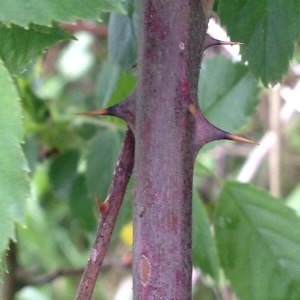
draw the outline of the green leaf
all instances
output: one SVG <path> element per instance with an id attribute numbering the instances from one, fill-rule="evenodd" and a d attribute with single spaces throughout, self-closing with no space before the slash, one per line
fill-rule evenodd
<path id="1" fill-rule="evenodd" d="M 109 61 L 104 64 L 104 65 L 101 71 L 98 82 L 97 87 L 95 98 L 98 99 L 96 103 L 96 107 L 100 107 L 111 106 L 124 100 L 130 93 L 133 89 L 136 83 L 136 77 L 129 73 L 125 73 L 116 65 Z"/>
<path id="2" fill-rule="evenodd" d="M 210 227 L 210 223 L 204 206 L 202 201 L 199 197 L 196 190 L 193 194 L 193 203 L 192 226 L 192 244 L 193 264 L 201 269 L 205 274 L 209 274 L 216 282 L 218 281 L 219 269 L 219 264 L 215 241 L 212 235 Z"/>
<path id="3" fill-rule="evenodd" d="M 280 201 L 272 197 L 264 191 L 250 185 L 230 182 L 224 185 L 218 200 L 216 215 L 216 232 L 218 249 L 221 259 L 221 263 L 237 294 L 242 300 L 281 299 L 299 299 L 300 291 L 300 220 L 295 213 Z"/>
<path id="4" fill-rule="evenodd" d="M 115 11 L 116 12 L 125 13 L 121 0 L 89 0 L 81 1 L 59 0 L 29 0 L 25 1 L 21 0 L 10 1 L 2 0 L 0 2 L 1 11 L 0 9 L 0 20 L 4 25 L 16 24 L 25 27 L 32 23 L 41 25 L 50 26 L 52 21 L 65 22 L 74 22 L 79 19 L 99 20 L 101 12 Z"/>
<path id="5" fill-rule="evenodd" d="M 295 44 L 298 38 L 300 30 L 299 23 L 300 1 L 264 0 L 221 0 L 218 9 L 219 15 L 222 23 L 227 27 L 229 34 L 233 40 L 245 43 L 243 54 L 243 59 L 249 62 L 249 66 L 257 78 L 260 78 L 265 85 L 270 82 L 274 82 L 279 81 L 282 75 L 288 69 L 289 60 L 292 56 Z"/>
<path id="6" fill-rule="evenodd" d="M 287 205 L 296 211 L 296 212 L 300 217 L 300 184 L 298 184 L 292 191 L 285 200 Z"/>
<path id="7" fill-rule="evenodd" d="M 108 61 L 104 65 L 101 71 L 98 82 L 97 86 L 96 95 L 95 99 L 99 99 L 96 104 L 97 107 L 102 107 L 111 106 L 125 99 L 130 93 L 133 89 L 136 83 L 136 78 L 133 74 L 122 72 L 118 66 Z"/>
<path id="8" fill-rule="evenodd" d="M 104 63 L 101 69 L 96 88 L 95 94 L 97 100 L 96 105 L 98 107 L 104 107 L 108 106 L 108 104 L 112 95 L 116 88 L 119 79 L 120 67 L 115 64 L 114 64 L 109 60 Z"/>
<path id="9" fill-rule="evenodd" d="M 121 135 L 117 132 L 113 130 L 106 130 L 99 132 L 95 137 L 92 142 L 87 158 L 87 168 L 86 172 L 88 189 L 89 189 L 90 195 L 94 195 L 95 193 L 103 200 L 106 198 L 108 190 L 112 177 L 113 172 L 117 159 L 120 149 L 122 140 Z"/>
<path id="10" fill-rule="evenodd" d="M 111 58 L 114 63 L 118 64 L 125 70 L 130 70 L 132 64 L 136 62 L 137 58 L 137 41 L 134 28 L 134 22 L 131 16 L 125 15 L 121 15 L 116 13 L 112 13 L 110 17 L 109 25 L 108 46 L 109 54 Z"/>
<path id="11" fill-rule="evenodd" d="M 15 230 L 14 221 L 20 224 L 24 224 L 24 219 L 26 200 L 31 196 L 28 178 L 28 167 L 20 144 L 23 138 L 23 131 L 21 119 L 21 108 L 18 94 L 16 88 L 8 71 L 0 60 L 0 89 L 1 93 L 0 106 L 0 134 L 1 138 L 0 145 L 0 167 L 1 165 L 0 179 L 0 254 L 7 248 L 9 238 L 15 240 Z"/>
<path id="12" fill-rule="evenodd" d="M 83 228 L 87 230 L 91 230 L 95 229 L 96 224 L 96 220 L 93 212 L 96 211 L 97 213 L 97 209 L 95 201 L 90 197 L 89 197 L 84 175 L 80 175 L 75 178 L 72 185 L 71 192 L 69 200 L 70 209 L 73 215 L 78 221 Z"/>
<path id="13" fill-rule="evenodd" d="M 208 120 L 218 127 L 229 132 L 235 131 L 243 125 L 246 121 L 248 116 L 252 114 L 258 102 L 257 94 L 258 90 L 257 85 L 253 77 L 248 71 L 247 67 L 238 63 L 234 63 L 230 60 L 220 56 L 219 56 L 203 61 L 202 65 L 201 74 L 198 87 L 198 95 L 201 109 Z"/>
<path id="14" fill-rule="evenodd" d="M 35 25 L 30 25 L 29 29 L 25 29 L 21 27 L 14 25 L 7 27 L 0 25 L 0 56 L 11 73 L 16 76 L 25 71 L 28 64 L 32 62 L 49 47 L 59 41 L 72 38 L 73 37 L 54 24 L 53 27 L 47 27 Z"/>
<path id="15" fill-rule="evenodd" d="M 77 173 L 77 169 L 79 157 L 79 152 L 75 150 L 69 150 L 58 156 L 54 158 L 50 165 L 49 172 L 49 178 L 56 196 L 62 198 L 68 198 L 72 185 Z"/>

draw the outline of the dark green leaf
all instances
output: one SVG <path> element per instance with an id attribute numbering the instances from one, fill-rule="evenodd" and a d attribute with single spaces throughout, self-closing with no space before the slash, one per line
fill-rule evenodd
<path id="1" fill-rule="evenodd" d="M 49 47 L 59 41 L 72 38 L 71 36 L 56 25 L 52 27 L 47 27 L 35 25 L 30 25 L 29 29 L 25 29 L 21 27 L 14 25 L 7 27 L 0 25 L 0 56 L 12 74 L 16 76 L 25 71 L 28 64 L 32 62 Z"/>
<path id="2" fill-rule="evenodd" d="M 264 0 L 221 0 L 218 8 L 221 21 L 227 28 L 230 36 L 233 40 L 245 43 L 243 54 L 243 59 L 249 62 L 249 66 L 255 75 L 262 80 L 264 84 L 279 81 L 283 73 L 287 70 L 289 61 L 292 56 L 295 44 L 299 35 L 300 29 L 299 23 L 300 1 Z"/>
<path id="3" fill-rule="evenodd" d="M 78 151 L 74 150 L 70 150 L 57 157 L 54 158 L 50 166 L 49 173 L 50 181 L 53 187 L 55 193 L 57 197 L 64 198 L 68 198 L 72 184 L 75 177 L 76 177 L 79 157 Z"/>
<path id="4" fill-rule="evenodd" d="M 0 90 L 1 94 L 0 105 L 0 164 L 1 168 L 0 177 L 0 238 L 0 254 L 6 249 L 9 239 L 15 239 L 15 229 L 14 222 L 24 224 L 26 201 L 31 196 L 28 178 L 28 167 L 20 144 L 23 138 L 22 120 L 20 103 L 17 91 L 12 79 L 1 61 L 0 62 Z"/>
<path id="5" fill-rule="evenodd" d="M 250 185 L 235 183 L 225 183 L 218 200 L 216 215 L 216 230 L 218 249 L 222 265 L 236 292 L 240 299 L 250 300 L 273 299 L 299 299 L 300 291 L 300 220 L 293 211 L 277 199 L 273 198 L 264 191 Z"/>
<path id="6" fill-rule="evenodd" d="M 198 89 L 198 94 L 201 108 L 204 114 L 209 121 L 218 127 L 229 132 L 233 132 L 242 126 L 246 121 L 248 116 L 252 114 L 258 102 L 257 94 L 258 90 L 257 85 L 253 77 L 249 73 L 247 67 L 244 66 L 238 63 L 234 63 L 230 60 L 220 56 L 205 60 L 202 64 L 201 74 Z"/>
<path id="7" fill-rule="evenodd" d="M 134 24 L 133 20 L 130 16 L 126 15 L 121 15 L 116 13 L 112 13 L 110 17 L 109 26 L 109 33 L 108 46 L 109 54 L 113 62 L 121 66 L 123 69 L 128 70 L 132 69 L 132 64 L 136 62 L 137 51 L 136 49 L 137 45 L 137 41 L 134 28 Z"/>
<path id="8" fill-rule="evenodd" d="M 96 220 L 93 212 L 96 211 L 97 213 L 97 209 L 95 201 L 90 197 L 87 189 L 85 179 L 83 175 L 80 175 L 75 178 L 72 185 L 71 192 L 69 200 L 70 209 L 75 218 L 76 218 L 82 227 L 87 230 L 91 230 L 95 229 L 96 224 Z"/>
<path id="9" fill-rule="evenodd" d="M 108 190 L 112 177 L 113 172 L 121 146 L 121 135 L 117 132 L 113 130 L 107 130 L 99 132 L 94 138 L 90 147 L 87 159 L 87 168 L 86 172 L 88 189 L 91 195 L 97 194 L 103 201 L 106 198 Z"/>
<path id="10" fill-rule="evenodd" d="M 6 25 L 15 24 L 25 27 L 32 23 L 41 25 L 50 26 L 53 20 L 60 22 L 74 22 L 79 19 L 100 20 L 100 12 L 117 11 L 115 12 L 125 13 L 121 0 L 89 0 L 81 1 L 59 0 L 53 0 L 49 1 L 43 0 L 17 0 L 11 1 L 1 0 L 0 3 L 1 10 L 0 11 L 0 21 Z"/>
<path id="11" fill-rule="evenodd" d="M 119 78 L 120 69 L 118 65 L 114 64 L 109 60 L 104 63 L 101 70 L 98 80 L 96 88 L 95 94 L 97 100 L 96 105 L 98 107 L 104 107 L 108 106 L 108 104 L 112 95 L 116 88 Z"/>
<path id="12" fill-rule="evenodd" d="M 211 232 L 209 220 L 204 206 L 196 191 L 194 191 L 193 196 L 192 235 L 193 244 L 192 242 L 193 264 L 199 267 L 204 274 L 209 274 L 216 282 L 218 281 L 219 269 L 219 264 L 217 252 L 215 242 Z"/>

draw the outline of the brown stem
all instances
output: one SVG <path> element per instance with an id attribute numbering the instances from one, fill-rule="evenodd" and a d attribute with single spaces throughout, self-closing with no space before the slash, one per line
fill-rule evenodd
<path id="1" fill-rule="evenodd" d="M 9 245 L 9 249 L 7 252 L 6 260 L 7 268 L 7 272 L 4 273 L 4 281 L 3 288 L 1 292 L 2 298 L 0 299 L 6 300 L 10 300 L 14 299 L 14 296 L 17 291 L 21 288 L 21 284 L 18 279 L 17 276 L 18 266 L 17 247 L 15 242 L 11 241 L 10 241 Z"/>
<path id="2" fill-rule="evenodd" d="M 126 189 L 127 184 L 132 173 L 134 162 L 134 137 L 132 132 L 129 128 L 127 131 L 115 170 L 114 175 L 107 198 L 103 204 L 107 209 L 101 211 L 101 215 L 102 219 L 99 223 L 94 244 L 90 253 L 89 259 L 80 283 L 77 293 L 76 300 L 86 300 L 91 299 L 92 295 L 97 279 L 108 245 L 123 199 Z"/>

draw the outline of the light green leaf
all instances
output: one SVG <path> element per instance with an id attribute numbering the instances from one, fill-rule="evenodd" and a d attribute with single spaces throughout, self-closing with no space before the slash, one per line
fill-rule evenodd
<path id="1" fill-rule="evenodd" d="M 32 62 L 49 47 L 59 41 L 72 38 L 73 37 L 54 24 L 53 27 L 47 27 L 35 25 L 30 25 L 29 29 L 25 29 L 14 25 L 8 28 L 0 24 L 0 56 L 12 74 L 16 76 L 25 71 L 28 64 Z"/>
<path id="2" fill-rule="evenodd" d="M 87 158 L 87 168 L 86 172 L 88 189 L 91 195 L 95 195 L 95 193 L 103 200 L 106 198 L 108 190 L 112 177 L 113 172 L 121 146 L 122 139 L 121 135 L 117 132 L 112 130 L 105 130 L 99 132 L 95 137 L 92 142 Z"/>
<path id="3" fill-rule="evenodd" d="M 279 81 L 283 73 L 287 70 L 289 61 L 293 53 L 295 44 L 298 38 L 300 32 L 299 21 L 300 1 L 264 0 L 221 0 L 219 4 L 218 10 L 221 21 L 227 28 L 230 36 L 233 40 L 245 43 L 243 54 L 243 59 L 249 62 L 249 66 L 257 78 L 260 78 L 264 84 Z"/>
<path id="4" fill-rule="evenodd" d="M 193 203 L 192 226 L 192 242 L 193 265 L 198 266 L 204 274 L 209 274 L 216 282 L 218 281 L 219 269 L 219 264 L 215 241 L 212 235 L 210 227 L 210 223 L 204 206 L 196 191 L 194 191 L 193 196 Z"/>
<path id="5" fill-rule="evenodd" d="M 16 24 L 26 28 L 32 23 L 40 25 L 50 26 L 53 21 L 64 22 L 74 22 L 79 19 L 99 20 L 101 12 L 115 11 L 116 12 L 125 13 L 121 0 L 89 0 L 81 1 L 59 0 L 25 0 L 27 1 L 20 0 L 8 1 L 4 0 L 0 0 L 0 20 L 4 25 Z"/>
<path id="6" fill-rule="evenodd" d="M 300 184 L 298 184 L 288 196 L 286 199 L 286 204 L 290 207 L 295 210 L 298 215 L 300 216 Z"/>
<path id="7" fill-rule="evenodd" d="M 15 230 L 14 221 L 24 225 L 24 218 L 26 202 L 31 195 L 28 178 L 28 170 L 27 163 L 23 154 L 20 144 L 23 138 L 23 132 L 21 118 L 21 107 L 17 91 L 11 77 L 1 61 L 0 62 L 0 90 L 1 94 L 0 105 L 0 167 L 1 165 L 0 179 L 0 254 L 7 248 L 9 238 L 15 239 Z"/>
<path id="8" fill-rule="evenodd" d="M 231 282 L 235 291 L 240 299 L 247 300 L 276 299 L 299 299 L 300 291 L 300 220 L 293 211 L 277 199 L 273 198 L 264 191 L 250 185 L 229 182 L 224 185 L 218 200 L 216 215 L 216 230 L 218 249 L 222 266 Z"/>
<path id="9" fill-rule="evenodd" d="M 234 63 L 230 60 L 220 56 L 219 56 L 203 61 L 201 70 L 201 74 L 198 87 L 198 95 L 201 109 L 208 120 L 216 126 L 229 132 L 232 132 L 240 128 L 246 121 L 248 116 L 252 114 L 258 102 L 257 94 L 258 90 L 257 85 L 253 77 L 249 73 L 247 67 L 244 66 L 238 63 Z"/>

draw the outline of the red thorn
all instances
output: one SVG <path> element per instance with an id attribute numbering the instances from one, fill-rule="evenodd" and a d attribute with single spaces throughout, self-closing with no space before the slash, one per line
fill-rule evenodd
<path id="1" fill-rule="evenodd" d="M 89 111 L 78 113 L 80 115 L 93 115 L 91 116 L 95 115 L 93 116 L 102 115 L 108 115 L 110 114 L 108 109 L 106 108 L 102 109 L 101 109 Z"/>
<path id="2" fill-rule="evenodd" d="M 106 214 L 107 213 L 109 208 L 109 204 L 108 201 L 104 201 L 103 203 L 97 194 L 95 195 L 95 199 L 98 209 L 102 216 Z"/>
<path id="3" fill-rule="evenodd" d="M 221 41 L 216 39 L 212 37 L 208 34 L 206 34 L 204 44 L 204 50 L 210 47 L 220 45 L 240 45 L 244 43 L 237 42 L 225 41 Z"/>
<path id="4" fill-rule="evenodd" d="M 236 135 L 232 134 L 227 133 L 229 134 L 226 134 L 226 139 L 239 142 L 254 144 L 258 145 L 258 143 L 249 139 Z"/>

